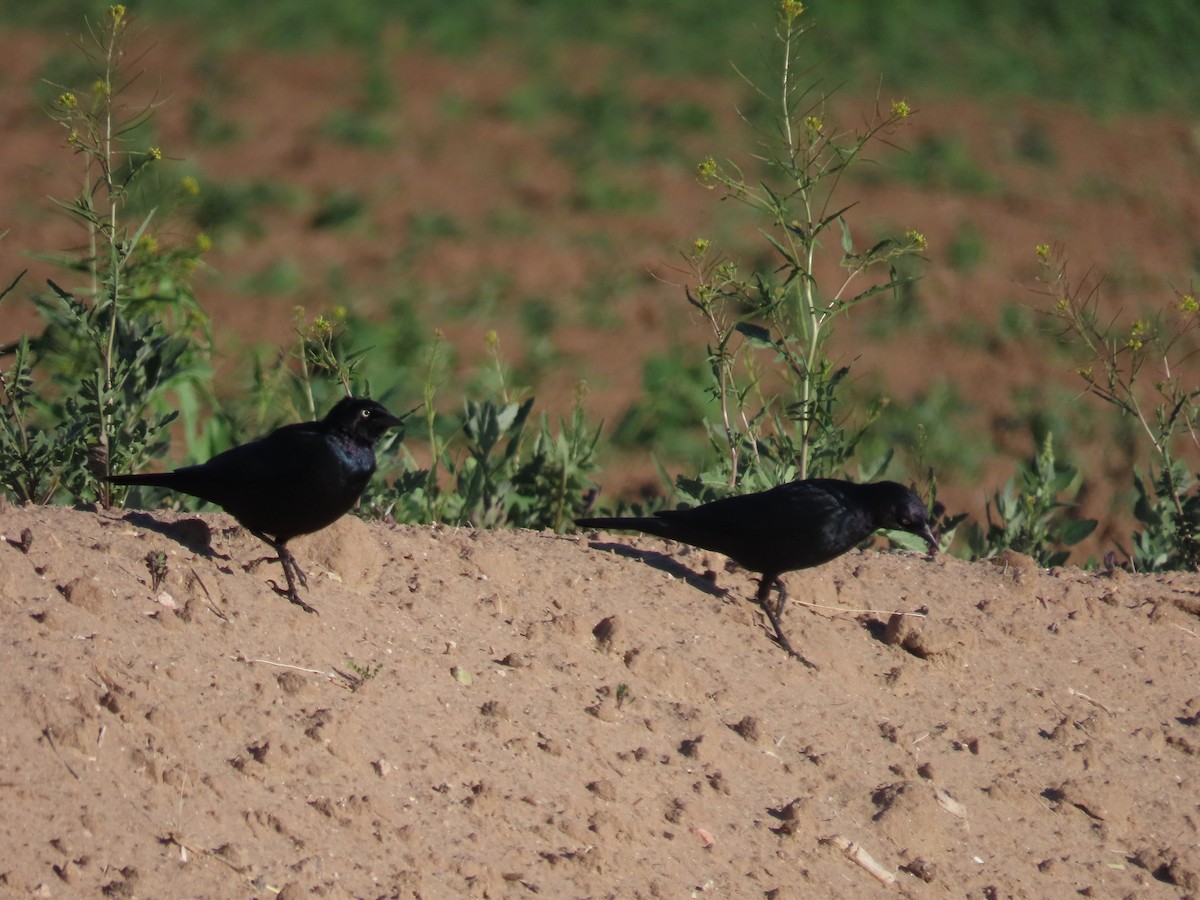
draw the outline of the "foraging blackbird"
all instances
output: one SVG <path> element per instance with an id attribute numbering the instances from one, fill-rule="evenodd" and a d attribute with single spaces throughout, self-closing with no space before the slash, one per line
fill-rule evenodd
<path id="1" fill-rule="evenodd" d="M 226 450 L 206 462 L 164 473 L 115 475 L 107 479 L 113 484 L 163 487 L 195 496 L 220 506 L 277 552 L 287 583 L 286 591 L 270 580 L 273 589 L 307 611 L 316 612 L 297 594 L 296 581 L 307 588 L 307 580 L 286 545 L 291 538 L 323 529 L 354 507 L 376 468 L 374 446 L 387 430 L 403 423 L 405 417 L 394 417 L 383 405 L 371 400 L 347 397 L 339 401 L 322 420 L 283 426 L 261 439 Z"/>
<path id="2" fill-rule="evenodd" d="M 763 574 L 756 599 L 772 623 L 779 643 L 789 654 L 816 668 L 792 647 L 780 625 L 786 594 L 780 574 L 823 564 L 852 549 L 880 528 L 906 531 L 924 538 L 933 554 L 938 549 L 926 508 L 913 491 L 893 481 L 860 484 L 834 479 L 809 479 L 787 483 L 763 492 L 733 496 L 688 509 L 664 510 L 647 517 L 576 518 L 580 527 L 636 530 L 722 553 L 749 570 Z M 767 601 L 772 584 L 779 586 L 779 601 L 774 608 Z"/>

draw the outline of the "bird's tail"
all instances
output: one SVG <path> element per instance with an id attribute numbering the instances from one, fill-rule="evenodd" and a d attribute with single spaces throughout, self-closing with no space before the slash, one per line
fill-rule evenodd
<path id="1" fill-rule="evenodd" d="M 662 534 L 666 523 L 663 519 L 655 517 L 591 517 L 575 519 L 575 525 L 585 529 L 630 530 L 653 534 Z"/>
<path id="2" fill-rule="evenodd" d="M 170 488 L 176 487 L 177 481 L 174 473 L 154 473 L 111 475 L 105 479 L 110 483 L 118 485 L 137 485 Z"/>

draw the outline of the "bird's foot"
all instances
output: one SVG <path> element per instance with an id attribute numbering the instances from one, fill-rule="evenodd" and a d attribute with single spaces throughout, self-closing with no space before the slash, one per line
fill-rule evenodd
<path id="1" fill-rule="evenodd" d="M 281 587 L 272 579 L 268 579 L 268 583 L 277 594 L 288 599 L 292 603 L 298 606 L 306 612 L 319 616 L 318 610 L 302 599 L 298 595 L 294 588 L 285 588 Z"/>
<path id="2" fill-rule="evenodd" d="M 787 654 L 808 668 L 814 671 L 820 671 L 820 667 L 798 651 L 793 648 L 789 643 L 784 642 L 781 645 Z"/>
<path id="3" fill-rule="evenodd" d="M 290 565 L 291 569 L 294 574 L 296 579 L 302 587 L 308 588 L 308 584 L 306 576 L 302 569 L 298 565 L 294 557 L 289 553 L 285 561 L 282 557 L 280 561 L 286 566 Z"/>
<path id="4" fill-rule="evenodd" d="M 283 565 L 286 571 L 290 564 L 292 571 L 301 586 L 307 588 L 308 585 L 306 576 L 295 561 L 288 553 L 286 557 L 282 555 L 261 557 L 248 563 L 243 566 L 244 571 L 249 572 L 256 568 L 263 563 L 278 562 Z"/>
<path id="5" fill-rule="evenodd" d="M 789 656 L 804 664 L 807 667 L 815 671 L 819 671 L 820 667 L 794 648 L 774 616 L 768 613 L 768 618 L 771 619 L 775 630 L 774 640 Z"/>
<path id="6" fill-rule="evenodd" d="M 760 589 L 758 599 L 760 605 L 774 629 L 776 643 L 792 657 L 814 671 L 820 671 L 818 666 L 794 648 L 782 628 L 782 611 L 787 599 L 786 589 L 781 579 L 776 579 L 772 582 L 765 580 Z M 771 586 L 776 586 L 778 594 L 778 601 L 772 606 L 769 596 L 769 590 Z"/>
<path id="7" fill-rule="evenodd" d="M 269 562 L 279 562 L 281 561 L 279 556 L 264 556 L 251 561 L 244 564 L 242 567 L 244 572 L 250 572 L 257 568 L 261 564 Z"/>
<path id="8" fill-rule="evenodd" d="M 273 580 L 268 579 L 268 583 L 277 594 L 284 597 L 307 612 L 314 614 L 318 614 L 315 608 L 300 598 L 297 588 L 297 582 L 304 588 L 308 587 L 306 576 L 297 563 L 294 557 L 284 544 L 272 541 L 263 535 L 256 534 L 276 550 L 277 555 L 273 557 L 262 557 L 247 564 L 244 568 L 247 572 L 265 562 L 278 562 L 282 567 L 287 585 L 286 588 L 280 586 Z"/>

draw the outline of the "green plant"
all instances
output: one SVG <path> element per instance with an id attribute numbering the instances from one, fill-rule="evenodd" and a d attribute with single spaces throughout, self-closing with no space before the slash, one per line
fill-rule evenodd
<path id="1" fill-rule="evenodd" d="M 378 676 L 383 667 L 383 663 L 378 663 L 361 665 L 349 657 L 345 666 L 362 682 L 371 680 Z"/>
<path id="2" fill-rule="evenodd" d="M 924 491 L 918 491 L 930 512 L 930 527 L 938 540 L 939 550 L 945 552 L 951 548 L 958 528 L 968 517 L 966 513 L 948 514 L 944 506 L 938 499 L 938 482 L 934 467 L 928 464 L 928 430 L 922 425 L 917 425 L 916 433 L 913 470 L 926 472 Z M 927 547 L 926 541 L 920 536 L 904 531 L 886 531 L 886 536 L 893 545 L 910 551 L 925 551 Z M 890 451 L 877 464 L 877 474 L 887 467 L 891 455 Z"/>
<path id="3" fill-rule="evenodd" d="M 461 420 L 448 430 L 436 412 L 436 393 L 445 354 L 440 334 L 430 349 L 424 388 L 425 432 L 431 460 L 428 469 L 419 469 L 409 457 L 405 471 L 396 476 L 389 488 L 369 498 L 373 511 L 399 521 L 468 524 L 478 527 L 562 528 L 585 511 L 593 486 L 589 477 L 596 470 L 595 451 L 600 431 L 586 423 L 580 390 L 570 418 L 553 428 L 547 416 L 542 415 L 535 429 L 528 429 L 534 398 L 519 399 L 507 386 L 507 373 L 500 360 L 498 337 L 489 332 L 488 347 L 497 387 L 495 399 L 467 400 Z"/>
<path id="4" fill-rule="evenodd" d="M 1176 292 L 1174 302 L 1122 325 L 1116 318 L 1100 317 L 1100 280 L 1072 281 L 1062 251 L 1043 244 L 1036 249 L 1045 288 L 1066 339 L 1084 351 L 1088 361 L 1076 370 L 1088 392 L 1138 424 L 1136 431 L 1149 444 L 1152 462 L 1146 475 L 1134 467 L 1133 484 L 1137 497 L 1134 511 L 1144 530 L 1134 535 L 1131 563 L 1137 570 L 1194 569 L 1200 564 L 1200 501 L 1194 493 L 1195 480 L 1179 454 L 1182 446 L 1200 447 L 1200 391 L 1191 386 L 1185 375 L 1187 361 L 1195 354 L 1195 340 L 1200 323 L 1200 302 L 1192 292 Z"/>
<path id="5" fill-rule="evenodd" d="M 838 319 L 866 301 L 897 289 L 912 279 L 896 270 L 898 261 L 923 251 L 926 240 L 913 230 L 900 239 L 884 238 L 865 248 L 856 247 L 846 215 L 853 206 L 835 203 L 836 190 L 848 169 L 862 159 L 869 145 L 891 133 L 912 113 L 906 102 L 897 101 L 858 131 L 841 131 L 826 117 L 825 102 L 796 61 L 799 42 L 807 30 L 802 3 L 785 0 L 779 6 L 777 34 L 781 51 L 775 81 L 766 89 L 749 82 L 764 103 L 770 125 L 759 131 L 763 179 L 753 180 L 735 163 L 706 158 L 697 169 L 702 183 L 751 208 L 765 221 L 763 233 L 775 257 L 770 264 L 743 276 L 734 262 L 713 254 L 708 240 L 697 239 L 685 257 L 693 283 L 685 295 L 708 327 L 711 391 L 719 407 L 719 421 L 709 427 L 711 439 L 722 455 L 721 463 L 694 479 L 680 479 L 676 488 L 696 502 L 736 489 L 756 490 L 797 477 L 838 474 L 852 454 L 866 424 L 854 427 L 839 411 L 837 393 L 850 368 L 830 360 L 825 348 Z M 818 273 L 829 255 L 844 274 L 829 287 Z M 879 410 L 873 408 L 865 414 L 867 425 Z"/>
<path id="6" fill-rule="evenodd" d="M 164 583 L 169 571 L 166 554 L 161 551 L 149 551 L 144 558 L 151 580 L 151 591 L 158 591 Z"/>
<path id="7" fill-rule="evenodd" d="M 612 433 L 611 442 L 618 447 L 648 449 L 663 458 L 692 466 L 702 465 L 709 454 L 705 433 L 696 434 L 695 423 L 709 421 L 716 407 L 709 388 L 711 372 L 702 361 L 688 357 L 682 348 L 674 348 L 667 352 L 650 356 L 643 363 L 641 396 L 625 411 Z"/>
<path id="8" fill-rule="evenodd" d="M 1017 475 L 987 502 L 987 530 L 974 523 L 968 530 L 968 544 L 972 558 L 987 558 L 1009 549 L 1031 556 L 1045 567 L 1061 565 L 1068 559 L 1070 551 L 1065 549 L 1085 539 L 1096 527 L 1096 520 L 1072 519 L 1063 513 L 1074 504 L 1059 498 L 1065 492 L 1073 496 L 1078 493 L 1080 482 L 1078 470 L 1055 460 L 1052 435 L 1047 434 L 1040 450 L 1030 462 L 1020 467 Z"/>
<path id="9" fill-rule="evenodd" d="M 41 335 L 22 339 L 14 350 L 14 364 L 5 380 L 5 425 L 0 431 L 3 486 L 19 499 L 46 502 L 63 492 L 77 502 L 112 503 L 113 491 L 105 479 L 108 474 L 139 467 L 165 450 L 168 440 L 166 428 L 181 408 L 195 413 L 198 398 L 207 393 L 208 323 L 189 287 L 190 275 L 207 244 L 205 239 L 180 247 L 164 247 L 152 227 L 158 210 L 150 209 L 140 220 L 126 221 L 140 182 L 162 165 L 163 151 L 135 143 L 156 109 L 152 99 L 131 111 L 124 94 L 135 77 L 125 67 L 128 18 L 124 6 L 110 6 L 84 49 L 94 78 L 85 89 L 59 84 L 49 114 L 65 131 L 68 144 L 82 162 L 82 181 L 71 199 L 52 201 L 85 231 L 84 249 L 68 254 L 40 254 L 65 270 L 72 281 L 67 288 L 49 280 L 50 291 L 31 298 L 46 325 Z M 184 178 L 160 196 L 183 203 L 199 191 L 195 180 Z"/>

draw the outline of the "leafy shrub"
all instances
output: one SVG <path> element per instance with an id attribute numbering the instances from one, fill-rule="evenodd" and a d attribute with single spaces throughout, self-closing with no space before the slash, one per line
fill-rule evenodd
<path id="1" fill-rule="evenodd" d="M 1052 435 L 1048 434 L 1040 450 L 1030 462 L 1020 467 L 1018 474 L 990 499 L 987 505 L 987 530 L 974 523 L 967 530 L 968 545 L 973 559 L 990 557 L 1009 549 L 1032 556 L 1040 565 L 1048 567 L 1064 564 L 1071 553 L 1067 548 L 1083 540 L 1093 532 L 1097 524 L 1095 520 L 1071 519 L 1066 513 L 1073 505 L 1059 497 L 1064 493 L 1077 494 L 1080 482 L 1078 470 L 1055 460 Z"/>
<path id="2" fill-rule="evenodd" d="M 1088 392 L 1138 424 L 1136 431 L 1149 445 L 1152 461 L 1146 474 L 1135 468 L 1132 483 L 1137 495 L 1135 514 L 1145 530 L 1135 533 L 1130 564 L 1138 570 L 1193 569 L 1200 563 L 1200 502 L 1195 491 L 1195 479 L 1177 454 L 1181 445 L 1196 444 L 1200 413 L 1200 393 L 1185 380 L 1186 362 L 1195 352 L 1195 339 L 1200 323 L 1200 302 L 1191 292 L 1177 291 L 1173 302 L 1124 324 L 1116 317 L 1101 316 L 1099 305 L 1101 281 L 1094 278 L 1072 281 L 1062 251 L 1043 245 L 1036 248 L 1045 288 L 1065 339 L 1085 355 L 1087 361 L 1076 370 Z"/>
<path id="3" fill-rule="evenodd" d="M 71 281 L 67 288 L 49 280 L 49 291 L 32 298 L 46 326 L 40 335 L 24 338 L 11 350 L 14 362 L 2 381 L 4 418 L 0 433 L 0 481 L 16 499 L 43 502 L 64 496 L 78 502 L 112 503 L 112 489 L 104 479 L 108 474 L 142 466 L 167 448 L 167 427 L 184 409 L 192 428 L 200 399 L 207 394 L 209 341 L 207 320 L 192 294 L 189 279 L 206 244 L 204 237 L 191 246 L 165 247 L 153 227 L 158 210 L 152 209 L 139 220 L 127 221 L 127 211 L 138 203 L 136 191 L 145 177 L 162 165 L 162 150 L 132 143 L 152 116 L 152 105 L 129 114 L 121 94 L 134 78 L 125 68 L 125 38 L 129 21 L 123 6 L 112 6 L 92 33 L 95 44 L 85 47 L 93 78 L 88 87 L 59 86 L 49 114 L 63 127 L 68 145 L 82 162 L 80 188 L 71 198 L 53 200 L 84 232 L 83 250 L 69 254 L 42 256 L 62 267 Z M 194 180 L 183 178 L 161 198 L 185 203 L 198 190 Z"/>
<path id="4" fill-rule="evenodd" d="M 807 27 L 802 4 L 786 0 L 779 5 L 776 34 L 780 50 L 770 87 L 756 87 L 769 122 L 759 129 L 763 177 L 749 176 L 739 164 L 706 158 L 697 169 L 701 182 L 760 215 L 772 258 L 763 267 L 744 275 L 736 263 L 717 254 L 705 238 L 696 239 L 685 259 L 693 282 L 685 295 L 707 326 L 710 391 L 718 406 L 720 419 L 707 427 L 720 461 L 694 478 L 680 478 L 675 488 L 684 498 L 698 502 L 731 492 L 762 489 L 795 478 L 841 474 L 877 409 L 869 409 L 858 426 L 839 411 L 838 392 L 850 369 L 831 362 L 824 349 L 839 318 L 866 301 L 893 293 L 911 279 L 896 268 L 902 258 L 920 253 L 926 242 L 916 231 L 861 247 L 854 240 L 846 215 L 853 205 L 834 200 L 844 172 L 861 160 L 869 146 L 894 132 L 912 113 L 906 102 L 897 101 L 859 130 L 842 130 L 826 116 L 825 101 L 795 58 Z M 845 275 L 828 286 L 816 276 L 823 259 L 831 254 Z"/>

